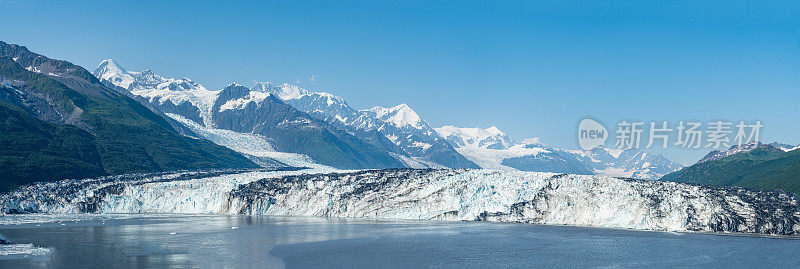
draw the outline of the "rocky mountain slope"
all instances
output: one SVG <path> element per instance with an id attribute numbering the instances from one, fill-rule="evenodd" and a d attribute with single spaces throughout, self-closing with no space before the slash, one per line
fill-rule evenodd
<path id="1" fill-rule="evenodd" d="M 403 104 L 390 108 L 376 107 L 366 110 L 357 110 L 351 107 L 343 98 L 324 92 L 310 92 L 302 88 L 288 84 L 278 85 L 266 82 L 259 82 L 250 88 L 255 91 L 273 93 L 281 99 L 302 111 L 306 112 L 374 145 L 381 147 L 388 151 L 398 155 L 411 157 L 402 159 L 407 160 L 407 165 L 413 167 L 480 168 L 476 165 L 462 156 L 433 130 L 422 118 L 407 105 Z"/>
<path id="2" fill-rule="evenodd" d="M 697 162 L 700 163 L 717 160 L 736 154 L 748 152 L 758 148 L 761 148 L 767 146 L 787 152 L 799 148 L 794 146 L 786 144 L 775 142 L 769 144 L 765 144 L 757 141 L 742 145 L 735 145 L 726 150 L 714 150 L 710 152 L 700 160 Z"/>
<path id="3" fill-rule="evenodd" d="M 387 152 L 375 146 L 365 142 L 324 122 L 296 109 L 270 93 L 259 92 L 240 85 L 232 84 L 223 89 L 219 94 L 212 107 L 211 123 L 217 128 L 243 133 L 259 134 L 270 139 L 277 151 L 303 154 L 310 157 L 319 163 L 339 168 L 352 169 L 405 167 L 404 165 Z"/>
<path id="4" fill-rule="evenodd" d="M 755 143 L 738 149 L 732 149 L 728 152 L 712 152 L 702 161 L 676 172 L 665 176 L 660 180 L 669 181 L 727 186 L 736 186 L 765 189 L 779 189 L 796 194 L 800 194 L 800 150 L 784 147 L 778 148 L 771 144 Z"/>
<path id="5" fill-rule="evenodd" d="M 0 120 L 0 174 L 4 175 L 0 187 L 0 191 L 34 181 L 117 174 L 135 172 L 162 171 L 186 169 L 231 168 L 247 168 L 257 166 L 238 153 L 205 140 L 194 139 L 181 135 L 164 119 L 132 99 L 105 86 L 86 70 L 69 62 L 50 59 L 32 52 L 24 47 L 0 42 Z"/>

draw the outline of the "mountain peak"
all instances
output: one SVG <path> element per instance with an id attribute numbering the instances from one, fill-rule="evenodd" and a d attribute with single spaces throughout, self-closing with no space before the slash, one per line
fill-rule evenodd
<path id="1" fill-rule="evenodd" d="M 235 82 L 232 82 L 230 83 L 226 86 L 223 88 L 225 89 L 233 87 L 245 87 Z"/>
<path id="2" fill-rule="evenodd" d="M 776 142 L 772 142 L 774 143 L 769 143 L 769 145 L 782 150 L 786 152 L 792 151 L 796 149 L 800 148 L 800 146 L 795 146 L 787 144 Z"/>
<path id="3" fill-rule="evenodd" d="M 274 86 L 269 82 L 255 82 L 253 86 L 252 85 L 251 90 L 265 91 L 269 91 L 270 88 Z"/>
<path id="4" fill-rule="evenodd" d="M 492 149 L 508 149 L 513 145 L 513 141 L 509 138 L 501 131 L 497 127 L 493 126 L 485 129 L 477 128 L 463 128 L 452 126 L 442 126 L 444 127 L 434 128 L 437 133 L 455 147 L 466 147 L 464 146 Z"/>
<path id="5" fill-rule="evenodd" d="M 106 68 L 110 71 L 115 71 L 118 73 L 124 73 L 128 72 L 112 59 L 108 59 L 101 61 L 101 62 L 98 67 L 99 68 Z"/>
<path id="6" fill-rule="evenodd" d="M 418 129 L 422 128 L 424 125 L 424 123 L 417 113 L 410 108 L 407 104 L 404 103 L 390 108 L 386 108 L 378 106 L 369 109 L 369 111 L 375 114 L 375 117 L 384 121 L 392 123 L 399 127 L 412 127 Z"/>
<path id="7" fill-rule="evenodd" d="M 298 99 L 305 95 L 309 93 L 307 90 L 295 85 L 284 83 L 280 85 L 276 85 L 272 83 L 268 82 L 257 82 L 250 88 L 253 90 L 263 92 L 273 93 L 279 98 L 285 100 Z"/>
<path id="8" fill-rule="evenodd" d="M 132 75 L 116 62 L 112 59 L 106 59 L 101 62 L 92 74 L 99 79 L 111 82 L 113 84 L 123 88 L 128 89 L 135 80 Z"/>
<path id="9" fill-rule="evenodd" d="M 710 161 L 717 160 L 733 155 L 741 153 L 748 152 L 755 149 L 763 147 L 776 147 L 770 144 L 764 144 L 758 141 L 740 145 L 732 145 L 729 149 L 725 150 L 714 150 L 710 152 L 697 163 L 702 163 Z"/>
<path id="10" fill-rule="evenodd" d="M 490 133 L 494 135 L 505 135 L 505 133 L 501 131 L 495 126 L 492 126 L 486 129 L 485 130 Z"/>
<path id="11" fill-rule="evenodd" d="M 188 102 L 198 110 L 190 119 L 206 124 L 210 123 L 210 115 L 212 107 L 219 91 L 210 91 L 200 84 L 188 78 L 177 79 L 173 78 L 165 78 L 160 76 L 150 69 L 146 69 L 140 72 L 128 71 L 112 59 L 108 59 L 101 62 L 93 74 L 99 79 L 125 89 L 135 96 L 144 98 L 154 105 L 159 105 L 169 102 L 177 106 Z M 176 111 L 162 111 L 171 113 Z"/>
<path id="12" fill-rule="evenodd" d="M 402 103 L 398 105 L 391 108 L 393 110 L 411 110 L 411 109 L 406 103 Z"/>

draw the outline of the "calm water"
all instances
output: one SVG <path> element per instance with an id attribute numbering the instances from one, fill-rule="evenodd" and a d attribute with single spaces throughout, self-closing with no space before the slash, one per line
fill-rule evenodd
<path id="1" fill-rule="evenodd" d="M 28 243 L 51 249 L 48 255 L 30 256 L 16 255 L 0 257 L 0 268 L 39 267 L 157 267 L 233 267 L 346 268 L 359 267 L 382 268 L 391 267 L 412 268 L 515 267 L 519 268 L 542 267 L 756 267 L 800 268 L 800 240 L 792 239 L 669 233 L 515 224 L 452 222 L 397 222 L 275 217 L 202 216 L 136 216 L 118 219 L 66 221 L 60 223 L 0 225 L 0 233 L 13 242 Z"/>

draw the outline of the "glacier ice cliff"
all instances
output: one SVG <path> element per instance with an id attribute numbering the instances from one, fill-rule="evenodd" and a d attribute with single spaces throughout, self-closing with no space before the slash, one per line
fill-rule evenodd
<path id="1" fill-rule="evenodd" d="M 396 169 L 351 171 L 327 170 L 288 170 L 217 171 L 140 174 L 35 184 L 0 195 L 0 206 L 5 213 L 187 213 L 306 216 L 355 218 L 488 221 L 529 223 L 686 232 L 690 231 L 797 235 L 800 230 L 800 208 L 794 197 L 784 192 L 727 187 L 716 187 L 669 182 L 623 179 L 601 176 L 510 171 L 480 170 Z"/>

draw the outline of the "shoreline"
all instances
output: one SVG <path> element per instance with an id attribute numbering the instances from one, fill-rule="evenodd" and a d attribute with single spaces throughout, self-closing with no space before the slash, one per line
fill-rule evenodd
<path id="1" fill-rule="evenodd" d="M 42 227 L 42 225 L 61 224 L 65 222 L 72 222 L 76 223 L 83 222 L 102 221 L 100 222 L 148 218 L 169 218 L 200 217 L 271 218 L 281 218 L 315 220 L 330 220 L 366 222 L 374 224 L 386 223 L 429 224 L 479 224 L 502 225 L 528 225 L 550 227 L 558 227 L 641 232 L 652 232 L 679 235 L 687 234 L 744 237 L 777 239 L 800 240 L 800 235 L 780 235 L 753 233 L 689 231 L 670 231 L 650 229 L 638 229 L 618 227 L 605 227 L 576 225 L 514 222 L 509 222 L 478 220 L 477 221 L 465 220 L 409 219 L 375 218 L 328 217 L 288 215 L 252 215 L 230 214 L 208 214 L 186 213 L 74 213 L 60 214 L 38 213 L 25 213 L 23 214 L 11 214 L 0 216 L 0 229 L 25 226 Z M 34 221 L 15 223 L 3 223 L 3 219 L 15 216 L 39 216 L 54 217 L 46 221 Z M 89 218 L 75 218 L 82 216 L 92 216 Z M 53 227 L 62 227 L 65 225 L 53 225 Z M 106 215 L 110 218 L 102 218 Z"/>

